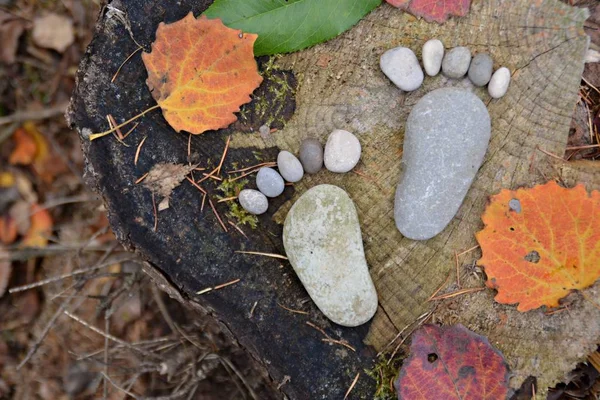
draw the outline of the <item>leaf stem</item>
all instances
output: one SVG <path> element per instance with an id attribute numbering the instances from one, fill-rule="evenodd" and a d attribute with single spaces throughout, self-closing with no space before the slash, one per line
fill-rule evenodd
<path id="1" fill-rule="evenodd" d="M 158 104 L 156 104 L 128 120 L 106 131 L 100 133 L 90 134 L 89 139 L 91 141 L 110 134 L 118 129 L 119 129 L 127 125 L 135 120 L 156 109 L 160 107 Z"/>

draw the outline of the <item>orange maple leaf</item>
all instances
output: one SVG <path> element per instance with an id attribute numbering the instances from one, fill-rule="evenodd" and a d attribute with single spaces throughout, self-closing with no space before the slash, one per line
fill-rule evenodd
<path id="1" fill-rule="evenodd" d="M 504 190 L 494 196 L 482 216 L 485 228 L 475 235 L 484 254 L 477 264 L 483 266 L 487 275 L 487 286 L 498 290 L 495 300 L 501 304 L 518 304 L 518 311 L 528 311 L 542 306 L 555 307 L 559 305 L 559 300 L 574 290 L 589 287 L 600 278 L 600 193 L 593 190 L 589 196 L 581 183 L 571 189 L 564 189 L 553 181 L 530 189 Z"/>
<path id="2" fill-rule="evenodd" d="M 147 84 L 161 109 L 166 120 L 177 132 L 184 130 L 194 134 L 199 134 L 209 130 L 225 128 L 236 120 L 234 113 L 239 111 L 241 105 L 250 101 L 250 95 L 262 82 L 253 53 L 253 48 L 257 35 L 246 33 L 226 27 L 219 19 L 210 20 L 203 16 L 197 19 L 190 12 L 186 17 L 172 24 L 159 23 L 151 53 L 141 54 L 148 73 Z"/>

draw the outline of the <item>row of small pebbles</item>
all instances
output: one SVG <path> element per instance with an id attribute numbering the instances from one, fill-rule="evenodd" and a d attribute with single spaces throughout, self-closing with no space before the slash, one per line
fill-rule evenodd
<path id="1" fill-rule="evenodd" d="M 259 190 L 249 189 L 241 190 L 238 197 L 240 204 L 247 212 L 257 215 L 265 213 L 268 208 L 268 197 L 273 198 L 282 194 L 285 187 L 284 180 L 293 183 L 299 182 L 303 177 L 305 172 L 312 174 L 319 172 L 324 165 L 330 172 L 341 173 L 349 172 L 356 166 L 361 157 L 361 146 L 357 137 L 348 131 L 336 129 L 330 134 L 324 149 L 320 142 L 314 138 L 304 139 L 300 146 L 299 159 L 293 154 L 287 151 L 282 151 L 278 154 L 277 161 L 278 172 L 274 169 L 267 167 L 260 168 L 256 177 L 256 185 Z"/>
<path id="2" fill-rule="evenodd" d="M 492 98 L 500 98 L 506 94 L 510 81 L 510 72 L 508 68 L 502 67 L 493 72 L 493 60 L 488 54 L 480 53 L 472 57 L 471 51 L 466 47 L 456 47 L 446 52 L 442 42 L 437 39 L 431 39 L 424 44 L 422 52 L 423 64 L 426 73 L 430 76 L 436 76 L 441 70 L 444 75 L 453 79 L 459 79 L 467 75 L 474 85 L 480 87 L 488 85 L 488 92 Z M 414 91 L 422 85 L 424 79 L 424 75 L 416 55 L 411 49 L 404 47 L 397 47 L 387 51 L 380 57 L 380 66 L 385 75 L 397 86 L 404 91 Z"/>

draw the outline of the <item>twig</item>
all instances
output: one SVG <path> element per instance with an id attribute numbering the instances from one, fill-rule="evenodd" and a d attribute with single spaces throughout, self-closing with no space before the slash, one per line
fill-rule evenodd
<path id="1" fill-rule="evenodd" d="M 138 160 L 140 155 L 141 149 L 146 140 L 148 136 L 145 136 L 141 141 L 137 147 L 134 159 L 134 165 L 137 165 Z"/>
<path id="2" fill-rule="evenodd" d="M 309 312 L 304 311 L 300 310 L 297 310 L 289 308 L 283 305 L 278 302 L 276 303 L 282 308 L 290 312 L 299 314 L 308 315 L 309 315 Z"/>
<path id="3" fill-rule="evenodd" d="M 227 365 L 237 376 L 242 382 L 246 388 L 251 397 L 255 400 L 259 400 L 256 394 L 253 390 L 251 386 L 247 383 L 244 377 L 231 362 L 231 361 L 223 357 L 219 356 L 219 360 Z"/>
<path id="4" fill-rule="evenodd" d="M 485 290 L 485 287 L 479 287 L 477 288 L 472 288 L 464 289 L 453 292 L 428 299 L 428 301 L 434 301 L 451 298 L 464 294 L 482 291 L 483 290 Z"/>
<path id="5" fill-rule="evenodd" d="M 108 377 L 108 346 L 109 340 L 105 335 L 104 346 L 104 372 L 103 376 Z M 103 380 L 103 400 L 106 400 L 108 396 L 108 383 L 105 377 Z M 105 333 L 108 335 L 110 323 L 110 318 L 108 315 L 108 308 L 105 312 Z"/>
<path id="6" fill-rule="evenodd" d="M 351 392 L 355 386 L 360 376 L 360 372 L 358 372 L 349 388 L 348 389 L 344 397 L 344 400 L 346 400 Z"/>
<path id="7" fill-rule="evenodd" d="M 66 111 L 68 106 L 68 102 L 63 102 L 53 107 L 47 108 L 41 110 L 31 111 L 18 111 L 8 116 L 0 117 L 0 125 L 10 124 L 14 122 L 18 123 L 33 120 L 38 120 L 50 118 L 60 115 L 63 115 Z"/>
<path id="8" fill-rule="evenodd" d="M 112 84 L 115 80 L 120 71 L 124 65 L 128 61 L 138 52 L 144 48 L 141 46 L 140 46 L 135 50 L 122 62 L 113 76 L 111 80 L 111 82 Z"/>
<path id="9" fill-rule="evenodd" d="M 269 257 L 281 259 L 288 260 L 288 258 L 282 255 L 271 253 L 265 253 L 253 251 L 235 251 L 235 253 L 245 254 L 256 255 L 264 256 Z"/>
<path id="10" fill-rule="evenodd" d="M 228 230 L 217 211 L 211 199 L 210 198 L 208 199 L 210 207 L 212 208 L 213 212 L 218 220 L 218 221 L 222 227 L 225 232 L 228 232 Z"/>
<path id="11" fill-rule="evenodd" d="M 114 387 L 118 390 L 135 399 L 138 400 L 140 399 L 140 397 L 116 384 L 108 375 L 103 372 L 100 372 L 105 380 L 107 381 Z"/>
<path id="12" fill-rule="evenodd" d="M 204 294 L 214 290 L 218 290 L 237 283 L 241 281 L 241 279 L 239 278 L 213 287 L 209 287 L 201 290 L 195 293 L 198 295 Z"/>

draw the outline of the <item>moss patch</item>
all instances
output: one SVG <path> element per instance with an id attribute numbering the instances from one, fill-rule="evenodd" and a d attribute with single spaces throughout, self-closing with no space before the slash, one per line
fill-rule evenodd
<path id="1" fill-rule="evenodd" d="M 258 219 L 256 216 L 249 213 L 241 207 L 241 205 L 236 201 L 229 201 L 229 211 L 225 214 L 230 218 L 235 219 L 239 224 L 248 225 L 253 229 L 257 228 Z M 217 195 L 218 199 L 230 198 L 231 197 L 238 196 L 240 191 L 249 183 L 247 179 L 233 181 L 230 179 L 224 179 L 217 189 L 223 193 L 223 195 Z"/>
<path id="2" fill-rule="evenodd" d="M 365 370 L 366 374 L 376 381 L 376 390 L 373 396 L 373 400 L 394 400 L 398 398 L 393 387 L 393 381 L 397 376 L 402 363 L 403 357 L 397 355 L 388 365 L 389 358 L 381 354 L 372 370 Z"/>

